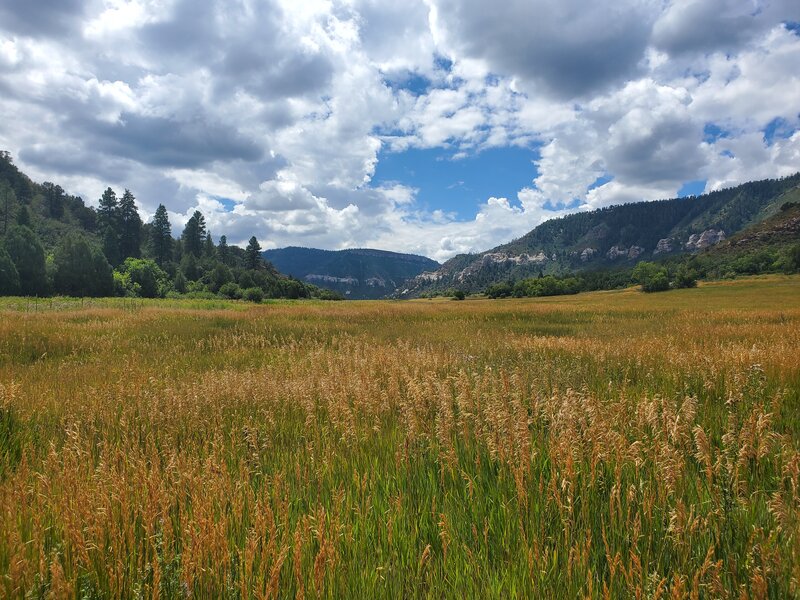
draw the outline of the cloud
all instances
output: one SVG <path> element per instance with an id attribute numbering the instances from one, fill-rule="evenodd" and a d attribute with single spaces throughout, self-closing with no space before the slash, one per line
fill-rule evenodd
<path id="1" fill-rule="evenodd" d="M 35 37 L 50 37 L 65 38 L 72 34 L 79 24 L 85 12 L 87 3 L 82 0 L 5 0 L 0 6 L 0 29 L 17 34 Z"/>
<path id="2" fill-rule="evenodd" d="M 760 34 L 773 27 L 782 20 L 794 20 L 800 17 L 800 9 L 796 2 L 780 0 L 765 2 L 743 2 L 739 0 L 675 0 L 667 8 L 654 25 L 652 42 L 654 46 L 674 55 L 715 52 L 736 52 Z"/>
<path id="3" fill-rule="evenodd" d="M 499 6 L 490 5 L 480 0 L 435 0 L 434 4 L 443 36 L 456 54 L 486 60 L 492 71 L 518 77 L 560 97 L 569 98 L 590 94 L 635 75 L 639 61 L 643 58 L 656 12 L 657 3 L 638 0 L 622 0 L 609 3 L 574 0 L 514 0 Z"/>
<path id="4" fill-rule="evenodd" d="M 800 21 L 800 6 L 795 0 L 603 0 L 510 0 L 494 7 L 478 0 L 410 0 L 402 4 L 373 0 L 84 0 L 23 2 L 8 0 L 0 6 L 0 148 L 10 150 L 20 166 L 38 180 L 53 180 L 93 204 L 106 186 L 132 189 L 146 217 L 164 202 L 177 234 L 194 210 L 202 210 L 215 236 L 226 234 L 231 243 L 245 243 L 254 233 L 265 247 L 300 245 L 334 248 L 368 246 L 424 253 L 443 261 L 455 253 L 484 250 L 522 235 L 546 218 L 612 204 L 673 196 L 688 180 L 707 180 L 709 190 L 755 178 L 781 176 L 798 168 L 800 36 L 783 24 Z M 488 193 L 469 217 L 458 218 L 421 184 L 414 188 L 402 181 L 381 185 L 373 181 L 381 152 L 443 148 L 451 158 L 473 157 L 479 170 L 482 150 L 511 146 L 529 152 L 537 173 L 515 198 Z M 780 135 L 764 135 L 776 118 L 781 121 Z M 442 162 L 442 177 L 456 181 Z M 721 133 L 709 139 L 709 127 Z"/>

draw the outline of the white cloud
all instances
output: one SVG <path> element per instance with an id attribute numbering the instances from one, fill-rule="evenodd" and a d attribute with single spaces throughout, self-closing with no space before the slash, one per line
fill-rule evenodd
<path id="1" fill-rule="evenodd" d="M 93 203 L 106 186 L 133 189 L 146 216 L 161 202 L 168 206 L 177 233 L 194 210 L 202 209 L 215 236 L 225 233 L 232 243 L 243 243 L 254 233 L 266 248 L 292 244 L 332 248 L 370 246 L 424 253 L 441 260 L 458 252 L 483 250 L 521 235 L 548 217 L 617 203 L 673 196 L 686 180 L 708 179 L 708 190 L 754 178 L 782 176 L 799 169 L 800 37 L 781 23 L 800 20 L 800 6 L 794 0 L 630 0 L 607 2 L 576 0 L 511 0 L 499 8 L 478 0 L 410 0 L 404 4 L 378 0 L 205 0 L 67 0 L 35 3 L 11 0 L 0 6 L 0 145 L 11 151 L 22 168 L 38 180 L 54 180 Z M 381 149 L 446 148 L 456 158 L 507 145 L 530 149 L 539 174 L 513 199 L 485 197 L 472 218 L 458 219 L 409 183 L 373 184 Z M 767 142 L 763 129 L 779 117 L 784 133 Z M 712 122 L 725 133 L 708 140 L 703 131 Z M 403 90 L 403 82 L 421 81 L 419 89 Z"/>

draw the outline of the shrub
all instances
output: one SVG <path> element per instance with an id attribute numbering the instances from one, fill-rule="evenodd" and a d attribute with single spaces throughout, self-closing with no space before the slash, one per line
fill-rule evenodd
<path id="1" fill-rule="evenodd" d="M 264 297 L 264 292 L 259 288 L 255 287 L 251 287 L 244 290 L 241 297 L 245 300 L 256 303 L 260 303 Z"/>
<path id="2" fill-rule="evenodd" d="M 632 273 L 632 280 L 636 283 L 640 283 L 642 291 L 650 293 L 652 292 L 665 291 L 669 289 L 669 279 L 667 271 L 664 267 L 651 262 L 643 261 L 636 265 Z"/>
<path id="3" fill-rule="evenodd" d="M 698 275 L 696 271 L 684 264 L 681 264 L 676 270 L 673 282 L 673 286 L 676 288 L 692 288 L 697 286 L 697 279 Z"/>
<path id="4" fill-rule="evenodd" d="M 464 291 L 459 289 L 460 290 L 455 290 L 452 295 L 452 299 L 460 301 L 463 300 L 467 297 Z"/>
<path id="5" fill-rule="evenodd" d="M 242 291 L 240 287 L 235 283 L 231 282 L 227 282 L 220 287 L 218 293 L 222 296 L 231 299 L 242 299 Z"/>

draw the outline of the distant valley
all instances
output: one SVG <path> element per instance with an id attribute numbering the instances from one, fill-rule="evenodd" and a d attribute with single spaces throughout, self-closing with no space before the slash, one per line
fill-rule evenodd
<path id="1" fill-rule="evenodd" d="M 289 247 L 264 251 L 262 256 L 281 272 L 313 285 L 337 291 L 349 299 L 375 299 L 393 295 L 408 280 L 424 272 L 435 270 L 441 267 L 438 262 L 423 256 L 370 249 L 351 249 L 335 251 L 296 247 Z"/>

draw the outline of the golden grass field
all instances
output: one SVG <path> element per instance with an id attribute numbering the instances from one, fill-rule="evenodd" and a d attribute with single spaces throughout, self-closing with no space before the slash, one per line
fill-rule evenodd
<path id="1" fill-rule="evenodd" d="M 800 596 L 800 277 L 767 277 L 702 285 L 697 289 L 646 295 L 632 289 L 546 299 L 388 302 L 278 302 L 257 306 L 224 302 L 0 299 L 0 597 L 169 598 L 784 598 Z"/>

